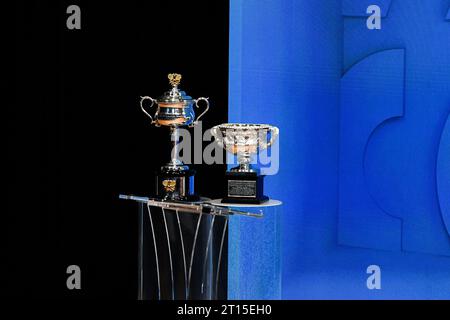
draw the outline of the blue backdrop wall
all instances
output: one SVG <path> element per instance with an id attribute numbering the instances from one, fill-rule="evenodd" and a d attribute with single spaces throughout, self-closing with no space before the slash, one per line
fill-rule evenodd
<path id="1" fill-rule="evenodd" d="M 230 21 L 229 122 L 271 123 L 279 127 L 280 168 L 278 174 L 266 178 L 266 188 L 269 195 L 284 202 L 283 223 L 283 259 L 282 292 L 285 299 L 310 298 L 450 298 L 450 1 L 446 0 L 231 0 Z M 366 9 L 370 5 L 378 5 L 381 10 L 381 29 L 368 30 Z M 381 274 L 381 289 L 369 289 L 367 285 L 371 265 L 379 266 Z"/>

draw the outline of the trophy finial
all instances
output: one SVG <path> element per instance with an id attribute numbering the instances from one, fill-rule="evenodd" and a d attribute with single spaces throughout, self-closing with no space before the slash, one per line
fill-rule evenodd
<path id="1" fill-rule="evenodd" d="M 177 87 L 181 81 L 182 75 L 180 74 L 175 73 L 171 73 L 169 74 L 168 75 L 169 82 L 173 87 Z"/>

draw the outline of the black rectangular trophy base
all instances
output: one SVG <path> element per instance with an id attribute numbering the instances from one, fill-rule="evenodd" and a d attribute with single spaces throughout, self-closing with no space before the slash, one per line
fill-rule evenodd
<path id="1" fill-rule="evenodd" d="M 255 172 L 226 172 L 226 180 L 224 196 L 221 203 L 256 204 L 261 204 L 268 200 L 269 198 L 263 194 L 263 182 L 264 176 L 259 175 Z"/>
<path id="2" fill-rule="evenodd" d="M 179 171 L 167 169 L 163 167 L 156 175 L 156 198 L 165 200 L 182 201 L 194 202 L 199 200 L 199 196 L 194 193 L 194 180 L 195 170 L 191 169 L 189 170 Z"/>

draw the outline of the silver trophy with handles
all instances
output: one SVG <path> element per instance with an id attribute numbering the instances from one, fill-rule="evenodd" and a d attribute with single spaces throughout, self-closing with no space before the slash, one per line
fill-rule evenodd
<path id="1" fill-rule="evenodd" d="M 212 128 L 211 132 L 220 146 L 232 154 L 237 156 L 238 166 L 226 172 L 226 185 L 222 202 L 227 203 L 261 204 L 269 199 L 264 194 L 263 182 L 264 176 L 259 174 L 258 170 L 251 165 L 252 157 L 261 151 L 270 147 L 277 139 L 279 132 L 278 128 L 270 125 L 264 124 L 225 123 Z"/>
<path id="2" fill-rule="evenodd" d="M 181 74 L 171 73 L 168 78 L 171 89 L 155 100 L 149 96 L 145 96 L 141 97 L 140 104 L 141 109 L 150 119 L 152 124 L 158 127 L 164 126 L 169 127 L 171 136 L 172 146 L 172 155 L 170 161 L 159 169 L 156 179 L 156 196 L 163 199 L 174 200 L 197 201 L 198 197 L 194 192 L 194 179 L 195 171 L 178 159 L 179 128 L 184 127 L 194 127 L 197 123 L 209 109 L 209 99 L 204 97 L 194 99 L 178 88 L 182 78 Z M 195 109 L 200 109 L 202 103 L 204 109 L 196 119 Z M 151 115 L 150 109 L 156 109 L 153 115 Z"/>

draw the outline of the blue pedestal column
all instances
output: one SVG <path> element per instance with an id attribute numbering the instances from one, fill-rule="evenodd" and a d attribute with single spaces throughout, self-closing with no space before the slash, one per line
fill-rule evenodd
<path id="1" fill-rule="evenodd" d="M 245 206 L 235 207 L 248 211 L 254 210 L 257 211 L 262 210 L 264 215 L 262 218 L 254 218 L 242 216 L 234 216 L 229 218 L 228 252 L 228 299 L 232 300 L 247 299 L 281 299 L 281 217 L 282 205 L 281 201 L 271 200 L 263 205 Z"/>

